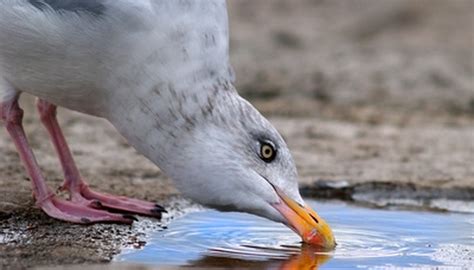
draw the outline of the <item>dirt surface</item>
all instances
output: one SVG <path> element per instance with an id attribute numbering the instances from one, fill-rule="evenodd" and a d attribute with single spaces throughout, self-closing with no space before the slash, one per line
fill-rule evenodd
<path id="1" fill-rule="evenodd" d="M 273 121 L 288 142 L 295 156 L 305 193 L 314 196 L 355 200 L 362 194 L 374 192 L 367 202 L 382 194 L 396 199 L 448 199 L 469 202 L 474 201 L 474 57 L 474 0 L 386 0 L 333 1 L 317 0 L 242 0 L 228 2 L 231 21 L 231 55 L 237 79 L 236 87 Z M 29 180 L 6 133 L 0 133 L 0 268 L 10 269 L 89 263 L 106 263 L 124 246 L 141 246 L 143 237 L 142 228 L 109 224 L 89 226 L 72 225 L 53 220 L 34 207 Z M 175 200 L 177 193 L 170 181 L 152 164 L 127 145 L 106 121 L 61 109 L 59 118 L 83 176 L 96 190 L 160 202 L 171 210 L 162 223 L 149 221 L 146 226 L 159 230 L 171 219 L 185 211 L 189 205 Z M 25 127 L 37 157 L 50 186 L 55 189 L 62 183 L 62 175 L 55 153 L 34 111 L 33 98 L 25 96 L 22 102 L 26 112 Z"/>

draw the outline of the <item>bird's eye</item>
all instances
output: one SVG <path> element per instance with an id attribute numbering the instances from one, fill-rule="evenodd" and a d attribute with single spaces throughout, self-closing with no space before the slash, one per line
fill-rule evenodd
<path id="1" fill-rule="evenodd" d="M 271 143 L 263 142 L 265 143 L 261 143 L 260 154 L 260 156 L 262 160 L 268 163 L 273 161 L 275 159 L 276 155 L 276 151 L 273 145 L 269 144 Z"/>

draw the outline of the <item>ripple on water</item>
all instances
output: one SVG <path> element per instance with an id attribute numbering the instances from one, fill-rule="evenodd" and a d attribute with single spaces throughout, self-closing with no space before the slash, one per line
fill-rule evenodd
<path id="1" fill-rule="evenodd" d="M 129 250 L 118 256 L 117 261 L 122 261 L 163 265 L 182 265 L 206 267 L 218 266 L 220 267 L 241 265 L 243 267 L 259 269 L 309 269 L 331 267 L 369 267 L 390 266 L 415 267 L 434 265 L 461 266 L 466 264 L 474 251 L 472 229 L 473 216 L 464 214 L 450 214 L 371 209 L 352 206 L 344 203 L 318 203 L 311 200 L 309 203 L 332 225 L 338 244 L 336 250 L 329 253 L 318 251 L 311 247 L 301 245 L 299 237 L 285 226 L 250 215 L 238 213 L 222 213 L 211 210 L 192 213 L 172 222 L 167 230 L 152 234 L 146 246 L 141 250 Z M 450 261 L 446 246 L 457 245 L 464 247 L 464 253 L 456 253 L 457 257 L 462 256 L 466 257 Z"/>

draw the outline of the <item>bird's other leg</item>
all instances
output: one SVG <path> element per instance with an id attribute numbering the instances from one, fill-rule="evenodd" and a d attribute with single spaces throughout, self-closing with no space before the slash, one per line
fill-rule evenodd
<path id="1" fill-rule="evenodd" d="M 90 189 L 90 188 L 83 180 L 76 166 L 70 150 L 59 126 L 56 116 L 56 106 L 38 98 L 37 103 L 37 107 L 41 117 L 41 120 L 47 129 L 49 133 L 60 160 L 64 173 L 65 180 L 63 188 L 70 192 L 72 201 L 81 202 L 85 201 L 90 202 L 92 206 L 99 208 L 105 208 L 152 216 L 160 218 L 162 212 L 165 212 L 164 208 L 154 203 L 125 197 L 99 193 Z"/>
<path id="2" fill-rule="evenodd" d="M 45 180 L 41 172 L 35 157 L 29 145 L 22 125 L 23 111 L 18 105 L 18 95 L 13 100 L 0 102 L 0 117 L 12 139 L 18 151 L 20 157 L 31 179 L 33 188 L 33 192 L 37 205 L 50 216 L 58 219 L 75 223 L 113 222 L 132 223 L 131 219 L 123 216 L 87 207 L 76 205 L 73 203 L 59 199 L 51 191 L 46 184 Z"/>

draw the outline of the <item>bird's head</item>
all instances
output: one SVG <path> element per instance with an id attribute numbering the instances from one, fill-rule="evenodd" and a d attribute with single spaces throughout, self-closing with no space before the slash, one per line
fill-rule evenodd
<path id="1" fill-rule="evenodd" d="M 292 229 L 301 236 L 304 242 L 327 249 L 332 249 L 335 245 L 333 234 L 328 224 L 304 202 L 298 190 L 297 173 L 293 159 L 285 142 L 273 126 L 249 103 L 237 95 L 229 95 L 219 103 L 226 105 L 214 107 L 213 116 L 197 124 L 200 128 L 195 128 L 177 144 L 181 150 L 176 150 L 175 154 L 180 160 L 174 163 L 182 168 L 174 168 L 172 175 L 180 191 L 199 203 L 224 211 L 239 211 L 253 214 L 283 223 Z"/>

